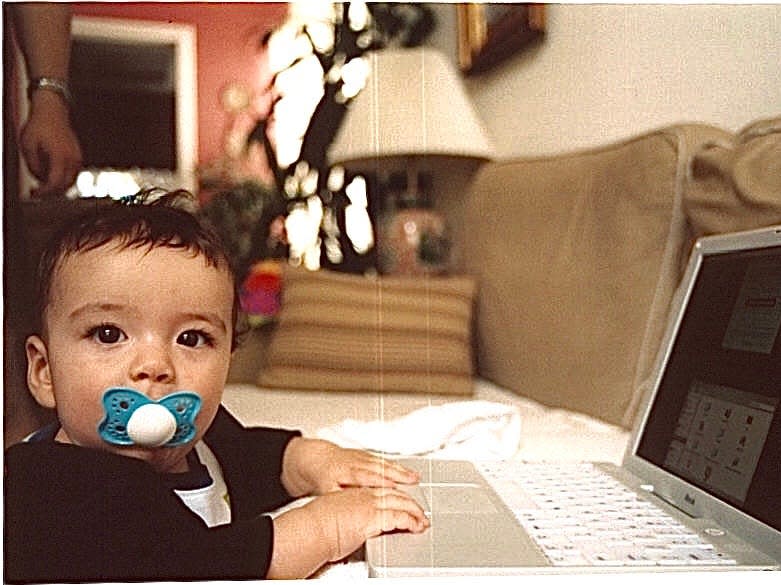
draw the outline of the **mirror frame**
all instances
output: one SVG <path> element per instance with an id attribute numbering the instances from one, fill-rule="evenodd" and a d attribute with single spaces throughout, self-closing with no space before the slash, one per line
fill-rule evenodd
<path id="1" fill-rule="evenodd" d="M 71 31 L 72 38 L 118 41 L 122 43 L 160 45 L 173 45 L 175 52 L 175 70 L 174 74 L 176 113 L 176 162 L 177 168 L 173 178 L 177 186 L 195 193 L 197 188 L 196 169 L 198 149 L 196 28 L 192 25 L 167 23 L 155 21 L 75 16 L 72 18 Z M 149 183 L 161 174 L 158 170 L 150 170 Z M 144 169 L 140 169 L 140 178 L 144 180 Z"/>

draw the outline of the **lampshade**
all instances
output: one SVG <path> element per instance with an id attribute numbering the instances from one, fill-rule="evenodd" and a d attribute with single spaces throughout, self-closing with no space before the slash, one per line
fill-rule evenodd
<path id="1" fill-rule="evenodd" d="M 404 49 L 385 49 L 365 54 L 370 62 L 371 71 L 365 87 L 352 102 L 329 151 L 329 163 L 339 163 L 356 170 L 371 170 L 379 159 L 398 158 L 400 162 L 411 157 L 417 158 L 431 156 L 466 157 L 477 159 L 490 159 L 493 155 L 493 148 L 463 86 L 461 79 L 454 66 L 438 51 L 430 46 Z"/>

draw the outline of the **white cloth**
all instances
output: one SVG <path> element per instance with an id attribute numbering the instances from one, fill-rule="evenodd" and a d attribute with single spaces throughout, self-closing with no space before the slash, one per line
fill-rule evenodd
<path id="1" fill-rule="evenodd" d="M 422 407 L 396 419 L 363 421 L 351 419 L 320 429 L 317 436 L 348 448 L 359 448 L 383 454 L 398 456 L 428 456 L 442 458 L 489 460 L 513 458 L 520 446 L 521 424 L 519 410 L 513 406 L 480 400 L 472 400 Z"/>
<path id="2" fill-rule="evenodd" d="M 231 512 L 228 495 L 228 490 L 223 478 L 221 467 L 213 453 L 204 442 L 200 441 L 195 446 L 196 451 L 202 463 L 207 469 L 212 481 L 207 487 L 191 490 L 174 490 L 181 500 L 209 526 L 213 527 L 230 523 L 231 519 Z"/>

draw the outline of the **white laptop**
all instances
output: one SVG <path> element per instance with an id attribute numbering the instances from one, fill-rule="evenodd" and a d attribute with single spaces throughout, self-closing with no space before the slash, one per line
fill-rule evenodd
<path id="1" fill-rule="evenodd" d="M 433 524 L 425 534 L 391 533 L 368 541 L 365 554 L 371 576 L 509 575 L 527 573 L 625 570 L 726 569 L 779 570 L 781 561 L 781 226 L 700 239 L 694 247 L 657 360 L 653 384 L 646 398 L 621 466 L 598 463 L 569 464 L 477 463 L 421 459 L 405 461 L 422 473 L 422 482 L 410 490 L 423 505 Z"/>

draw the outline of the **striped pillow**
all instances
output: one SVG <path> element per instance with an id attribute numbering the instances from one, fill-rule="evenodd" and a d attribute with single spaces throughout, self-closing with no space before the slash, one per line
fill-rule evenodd
<path id="1" fill-rule="evenodd" d="M 397 392 L 426 392 L 469 395 L 472 391 L 473 361 L 471 343 L 471 325 L 475 286 L 473 279 L 465 276 L 391 277 L 370 277 L 319 270 L 315 272 L 293 268 L 285 270 L 282 308 L 276 330 L 270 344 L 267 365 L 260 374 L 258 384 L 265 387 L 344 391 Z"/>

